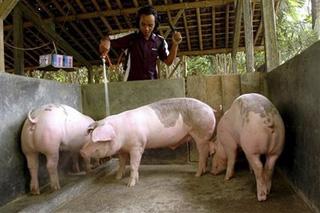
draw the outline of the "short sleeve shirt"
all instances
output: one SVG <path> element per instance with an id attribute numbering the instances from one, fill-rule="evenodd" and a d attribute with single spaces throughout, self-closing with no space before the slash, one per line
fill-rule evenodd
<path id="1" fill-rule="evenodd" d="M 146 40 L 140 32 L 135 34 L 135 32 L 122 37 L 117 39 L 111 40 L 111 47 L 114 48 L 128 49 L 129 58 L 128 63 L 129 73 L 128 80 L 139 80 L 156 79 L 158 78 L 156 62 L 158 58 L 163 61 L 168 57 L 169 53 L 168 47 L 167 43 L 164 38 L 159 35 L 153 33 L 148 41 Z"/>

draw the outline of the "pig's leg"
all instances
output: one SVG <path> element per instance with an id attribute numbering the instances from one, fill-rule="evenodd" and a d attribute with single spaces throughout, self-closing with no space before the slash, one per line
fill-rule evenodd
<path id="1" fill-rule="evenodd" d="M 272 177 L 276 161 L 277 161 L 278 155 L 267 155 L 266 160 L 266 162 L 264 168 L 265 179 L 267 186 L 267 193 L 269 194 L 271 189 L 272 181 Z"/>
<path id="2" fill-rule="evenodd" d="M 226 154 L 227 158 L 227 167 L 226 171 L 225 180 L 230 180 L 234 175 L 234 171 L 235 163 L 237 155 L 237 144 L 236 142 L 230 134 L 225 133 L 221 138 L 222 144 Z"/>
<path id="3" fill-rule="evenodd" d="M 79 153 L 75 152 L 73 152 L 71 153 L 72 157 L 72 166 L 73 172 L 78 173 L 80 172 L 79 161 Z"/>
<path id="4" fill-rule="evenodd" d="M 129 157 L 127 153 L 119 153 L 119 167 L 117 172 L 116 179 L 118 179 L 118 180 L 122 178 L 124 176 L 125 172 L 125 168 L 128 157 Z"/>
<path id="5" fill-rule="evenodd" d="M 31 194 L 37 195 L 35 194 L 40 194 L 38 179 L 38 153 L 34 152 L 30 152 L 25 154 L 27 159 L 28 168 L 30 173 L 31 179 L 30 184 L 30 188 Z"/>
<path id="6" fill-rule="evenodd" d="M 134 149 L 130 151 L 130 164 L 131 168 L 130 177 L 128 184 L 129 187 L 131 187 L 135 185 L 138 181 L 139 177 L 138 171 L 142 155 L 143 151 L 143 148 L 139 148 L 135 148 Z"/>
<path id="7" fill-rule="evenodd" d="M 264 179 L 265 179 L 264 171 L 262 162 L 260 160 L 260 156 L 259 154 L 255 154 L 245 153 L 250 165 L 254 171 L 255 176 L 256 180 L 257 188 L 257 195 L 258 201 L 262 201 L 266 200 L 267 196 L 267 189 L 266 184 Z"/>
<path id="8" fill-rule="evenodd" d="M 198 177 L 199 177 L 204 173 L 206 172 L 206 166 L 207 160 L 209 153 L 209 141 L 203 140 L 198 139 L 194 137 L 194 141 L 195 140 L 199 155 L 199 158 L 198 169 L 195 176 Z"/>
<path id="9" fill-rule="evenodd" d="M 50 184 L 52 189 L 54 190 L 58 190 L 60 189 L 59 180 L 57 169 L 59 157 L 59 152 L 57 149 L 57 151 L 52 153 L 48 153 L 46 154 L 47 164 L 47 169 L 49 174 L 50 180 Z"/>

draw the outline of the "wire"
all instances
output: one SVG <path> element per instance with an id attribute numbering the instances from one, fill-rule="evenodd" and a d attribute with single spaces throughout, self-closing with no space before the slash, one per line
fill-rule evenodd
<path id="1" fill-rule="evenodd" d="M 31 48 L 20 48 L 12 45 L 6 42 L 4 42 L 5 45 L 13 49 L 21 50 L 25 51 L 29 51 L 39 49 L 44 47 L 50 45 L 51 42 L 49 42 L 40 46 Z"/>

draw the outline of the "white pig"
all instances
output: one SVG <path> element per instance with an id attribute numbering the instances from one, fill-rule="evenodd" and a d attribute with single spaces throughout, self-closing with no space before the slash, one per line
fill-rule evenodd
<path id="1" fill-rule="evenodd" d="M 79 167 L 78 160 L 80 148 L 87 142 L 90 141 L 90 137 L 87 132 L 88 126 L 95 121 L 91 118 L 66 105 L 58 104 L 49 104 L 30 111 L 27 118 L 24 123 L 21 135 L 21 139 L 22 151 L 26 157 L 29 171 L 31 176 L 30 188 L 31 194 L 40 194 L 38 179 L 38 156 L 40 152 L 46 156 L 47 164 L 46 164 L 50 179 L 51 189 L 56 190 L 60 189 L 59 179 L 58 177 L 57 168 L 59 157 L 59 150 L 66 150 L 72 152 L 73 163 L 73 167 L 76 172 L 79 172 Z M 88 160 L 86 162 L 86 169 L 90 168 Z"/>
<path id="2" fill-rule="evenodd" d="M 185 142 L 191 137 L 195 140 L 199 155 L 199 162 L 196 176 L 200 176 L 206 171 L 206 163 L 209 152 L 209 142 L 212 138 L 215 127 L 215 117 L 213 109 L 206 104 L 198 100 L 190 98 L 173 98 L 166 99 L 115 115 L 110 116 L 97 122 L 90 126 L 92 142 L 85 145 L 80 151 L 83 158 L 100 158 L 113 155 L 119 152 L 119 167 L 116 178 L 121 179 L 125 171 L 125 164 L 129 154 L 130 156 L 130 162 L 131 172 L 128 186 L 134 186 L 139 178 L 138 170 L 144 149 L 164 147 L 174 148 Z"/>
<path id="3" fill-rule="evenodd" d="M 281 117 L 278 111 L 272 103 L 265 97 L 258 94 L 253 93 L 240 96 L 234 101 L 229 110 L 227 110 L 219 122 L 217 128 L 217 139 L 215 143 L 210 143 L 210 153 L 214 155 L 212 161 L 212 168 L 211 172 L 216 175 L 227 169 L 225 179 L 228 180 L 234 175 L 234 168 L 237 152 L 237 148 L 241 147 L 255 175 L 257 187 L 257 197 L 259 201 L 266 200 L 271 188 L 272 175 L 276 161 L 283 150 L 285 131 L 284 125 Z M 265 155 L 265 163 L 261 162 L 260 156 Z"/>

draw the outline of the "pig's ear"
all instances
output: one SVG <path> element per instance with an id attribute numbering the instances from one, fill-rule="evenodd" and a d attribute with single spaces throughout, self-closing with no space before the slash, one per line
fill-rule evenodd
<path id="1" fill-rule="evenodd" d="M 93 142 L 104 141 L 110 141 L 114 139 L 115 137 L 115 132 L 112 126 L 110 125 L 104 124 L 106 125 L 99 126 L 95 128 L 92 132 L 91 138 Z"/>

